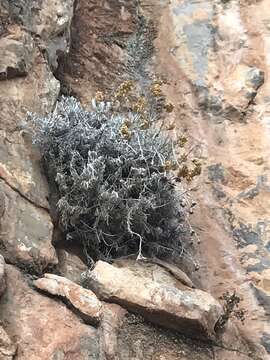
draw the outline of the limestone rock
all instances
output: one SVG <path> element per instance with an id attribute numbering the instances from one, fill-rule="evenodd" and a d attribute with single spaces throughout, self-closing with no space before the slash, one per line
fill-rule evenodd
<path id="1" fill-rule="evenodd" d="M 214 327 L 216 322 L 222 313 L 222 309 L 219 303 L 209 294 L 197 289 L 190 289 L 186 287 L 178 288 L 171 285 L 162 284 L 134 272 L 128 268 L 117 268 L 105 262 L 99 261 L 93 271 L 89 273 L 89 287 L 96 293 L 99 298 L 107 301 L 116 303 L 131 311 L 142 314 L 148 320 L 190 335 L 194 337 L 208 338 L 214 336 Z"/>
<path id="2" fill-rule="evenodd" d="M 63 304 L 40 294 L 30 288 L 23 276 L 12 265 L 7 265 L 7 289 L 0 301 L 0 317 L 7 333 L 11 335 L 16 341 L 18 347 L 16 358 L 19 360 L 43 360 L 54 359 L 69 360 L 73 359 L 80 360 L 99 360 L 99 344 L 97 331 L 93 328 L 82 323 L 72 311 L 71 311 Z"/>
<path id="3" fill-rule="evenodd" d="M 6 288 L 5 270 L 5 261 L 2 255 L 0 253 L 0 297 L 3 294 Z"/>
<path id="4" fill-rule="evenodd" d="M 57 263 L 57 259 L 55 250 L 51 244 L 53 228 L 50 217 L 47 211 L 32 204 L 15 191 L 10 188 L 4 181 L 0 180 L 0 187 L 5 195 L 5 211 L 3 216 L 0 220 L 0 251 L 6 260 L 12 263 L 20 264 L 29 268 L 33 268 L 39 272 L 49 265 L 53 265 Z"/>
<path id="5" fill-rule="evenodd" d="M 12 360 L 16 353 L 16 346 L 10 339 L 10 338 L 2 326 L 0 326 L 0 359 L 3 360 Z"/>
<path id="6" fill-rule="evenodd" d="M 28 73 L 33 61 L 34 47 L 32 38 L 29 34 L 21 30 L 19 26 L 14 26 L 9 28 L 9 35 L 0 38 L 0 79 L 8 79 L 13 77 L 25 75 Z"/>
<path id="7" fill-rule="evenodd" d="M 81 282 L 81 274 L 87 270 L 88 269 L 87 267 L 80 258 L 76 255 L 61 248 L 58 252 L 58 258 L 59 262 L 57 268 L 61 276 L 65 277 L 70 280 L 78 284 L 82 283 Z"/>
<path id="8" fill-rule="evenodd" d="M 91 290 L 87 290 L 67 279 L 53 274 L 45 274 L 44 277 L 34 281 L 34 285 L 39 289 L 45 291 L 49 293 L 63 298 L 67 300 L 74 308 L 78 310 L 81 315 L 87 322 L 92 324 L 96 324 L 100 322 L 102 304 Z"/>

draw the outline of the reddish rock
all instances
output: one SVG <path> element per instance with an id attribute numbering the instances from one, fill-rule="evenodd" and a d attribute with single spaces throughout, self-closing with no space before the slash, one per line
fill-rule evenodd
<path id="1" fill-rule="evenodd" d="M 97 330 L 82 323 L 78 317 L 63 304 L 40 294 L 32 289 L 17 269 L 11 265 L 7 265 L 6 269 L 7 277 L 7 289 L 0 302 L 0 317 L 6 331 L 14 342 L 18 345 L 16 359 L 21 360 L 46 360 L 50 359 L 73 360 L 95 360 L 99 359 L 99 346 Z"/>
<path id="2" fill-rule="evenodd" d="M 91 290 L 87 290 L 82 287 L 63 277 L 58 276 L 53 274 L 45 274 L 44 277 L 34 281 L 34 285 L 39 289 L 48 292 L 49 294 L 58 296 L 68 301 L 74 308 L 78 310 L 81 315 L 87 322 L 92 324 L 96 324 L 100 322 L 102 304 Z"/>

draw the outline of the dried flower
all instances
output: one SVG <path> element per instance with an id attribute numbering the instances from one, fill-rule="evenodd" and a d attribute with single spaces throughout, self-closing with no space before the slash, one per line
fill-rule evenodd
<path id="1" fill-rule="evenodd" d="M 165 108 L 166 112 L 170 113 L 173 112 L 174 108 L 174 105 L 171 103 L 167 103 L 164 105 L 164 110 Z"/>

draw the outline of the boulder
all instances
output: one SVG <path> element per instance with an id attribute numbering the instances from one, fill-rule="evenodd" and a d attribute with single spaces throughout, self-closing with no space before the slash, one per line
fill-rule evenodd
<path id="1" fill-rule="evenodd" d="M 62 303 L 42 295 L 32 289 L 19 271 L 11 265 L 6 265 L 7 283 L 7 289 L 0 301 L 0 316 L 3 326 L 8 334 L 16 341 L 17 345 L 16 359 L 21 360 L 69 360 L 73 359 L 80 360 L 99 360 L 99 348 L 98 333 L 96 329 L 88 325 L 83 324 L 77 316 Z"/>
<path id="2" fill-rule="evenodd" d="M 16 191 L 9 187 L 4 181 L 0 179 L 0 190 L 5 194 L 5 210 L 3 215 L 0 219 L 0 252 L 8 262 L 22 266 L 35 271 L 40 272 L 49 265 L 53 265 L 57 264 L 57 258 L 55 250 L 51 243 L 53 228 L 49 213 L 45 210 L 36 206 L 27 200 Z"/>
<path id="3" fill-rule="evenodd" d="M 91 290 L 87 290 L 82 287 L 63 277 L 58 276 L 53 274 L 45 274 L 44 277 L 34 281 L 34 285 L 39 289 L 49 293 L 49 294 L 61 297 L 74 307 L 79 313 L 82 318 L 88 323 L 92 324 L 96 324 L 100 322 L 102 304 Z"/>
<path id="4" fill-rule="evenodd" d="M 16 353 L 16 346 L 10 339 L 10 338 L 2 326 L 0 326 L 0 359 L 3 360 L 12 360 L 14 357 Z"/>
<path id="5" fill-rule="evenodd" d="M 33 41 L 31 36 L 26 32 L 22 30 L 19 26 L 14 26 L 9 28 L 9 32 L 7 36 L 0 38 L 0 79 L 9 79 L 13 77 L 26 75 L 31 67 L 33 59 L 34 49 Z"/>
<path id="6" fill-rule="evenodd" d="M 76 255 L 61 248 L 58 252 L 58 258 L 59 262 L 57 268 L 57 269 L 61 276 L 62 276 L 78 284 L 80 284 L 82 279 L 81 278 L 81 274 L 87 270 L 88 269 L 87 267 L 80 258 Z"/>
<path id="7" fill-rule="evenodd" d="M 119 304 L 130 311 L 138 313 L 148 320 L 163 326 L 174 329 L 194 337 L 207 339 L 215 336 L 214 327 L 222 312 L 222 307 L 211 295 L 198 289 L 191 289 L 181 284 L 180 286 L 174 286 L 170 283 L 160 281 L 156 281 L 152 278 L 127 267 L 122 268 L 116 267 L 102 261 L 98 261 L 93 271 L 89 272 L 89 286 L 96 294 L 100 299 Z"/>
<path id="8" fill-rule="evenodd" d="M 5 261 L 2 255 L 0 255 L 0 297 L 3 294 L 6 288 L 5 270 Z"/>

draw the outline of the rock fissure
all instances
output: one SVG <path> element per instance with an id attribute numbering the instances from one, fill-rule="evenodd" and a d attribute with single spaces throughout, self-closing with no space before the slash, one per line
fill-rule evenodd
<path id="1" fill-rule="evenodd" d="M 14 191 L 19 195 L 25 200 L 31 204 L 32 205 L 47 212 L 47 213 L 51 213 L 50 212 L 49 208 L 40 206 L 40 205 L 34 202 L 28 197 L 22 193 L 19 189 L 15 187 L 6 180 L 5 177 L 1 176 L 1 173 L 0 176 L 0 180 L 4 181 L 7 186 Z M 0 170 L 1 172 L 1 168 Z"/>

